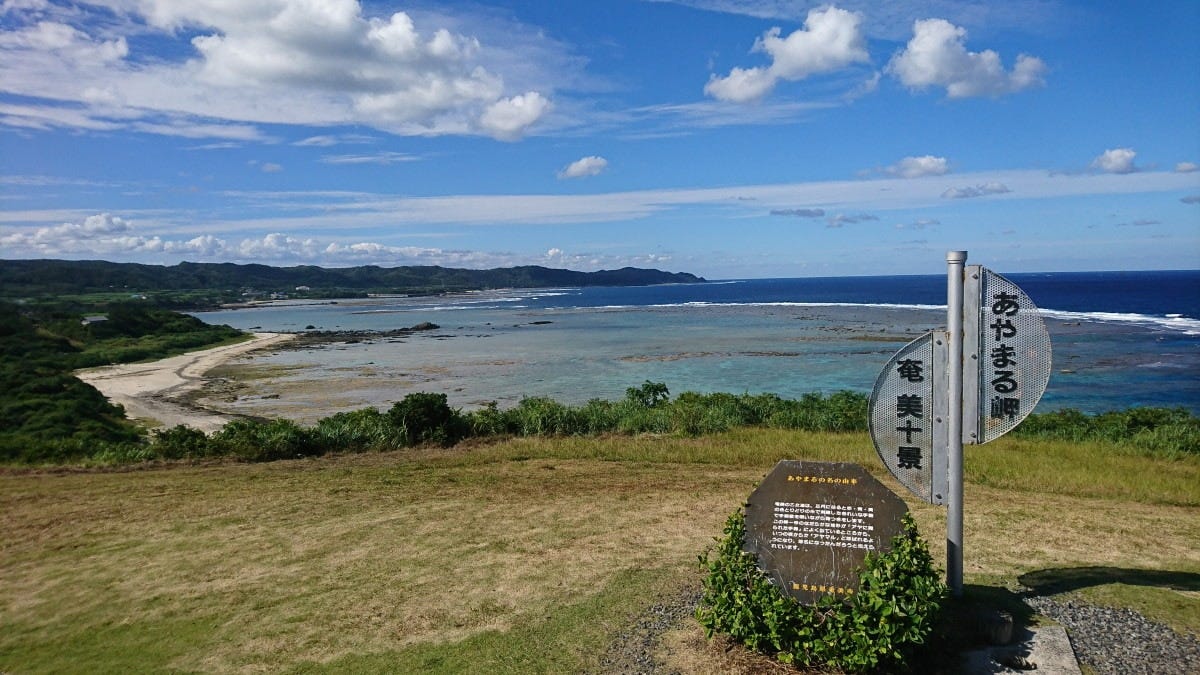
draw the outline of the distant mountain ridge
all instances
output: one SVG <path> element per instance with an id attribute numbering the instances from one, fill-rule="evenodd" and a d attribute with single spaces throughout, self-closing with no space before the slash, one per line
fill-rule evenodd
<path id="1" fill-rule="evenodd" d="M 0 290 L 7 297 L 49 293 L 88 293 L 127 290 L 131 292 L 203 290 L 229 291 L 251 289 L 267 292 L 291 292 L 302 286 L 317 292 L 343 290 L 360 292 L 423 293 L 517 287 L 540 288 L 559 286 L 623 286 L 705 282 L 703 278 L 690 274 L 629 267 L 613 270 L 586 272 L 530 266 L 481 270 L 425 266 L 324 268 L 315 266 L 276 267 L 258 264 L 206 263 L 184 262 L 171 266 L 100 261 L 41 260 L 0 260 Z"/>

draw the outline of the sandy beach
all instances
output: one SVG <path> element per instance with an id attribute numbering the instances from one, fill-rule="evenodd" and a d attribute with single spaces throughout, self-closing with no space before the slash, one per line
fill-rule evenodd
<path id="1" fill-rule="evenodd" d="M 291 333 L 255 333 L 250 341 L 192 352 L 148 363 L 113 365 L 76 371 L 76 376 L 95 387 L 111 401 L 124 407 L 128 417 L 150 426 L 171 427 L 182 424 L 210 433 L 220 428 L 233 417 L 179 402 L 181 396 L 202 386 L 206 372 L 227 361 L 251 351 L 269 348 L 295 338 Z"/>

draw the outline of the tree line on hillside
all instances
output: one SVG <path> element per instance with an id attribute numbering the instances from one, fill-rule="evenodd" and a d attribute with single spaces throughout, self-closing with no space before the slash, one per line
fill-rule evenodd
<path id="1" fill-rule="evenodd" d="M 88 454 L 100 443 L 141 443 L 145 432 L 125 419 L 123 409 L 110 403 L 98 390 L 75 377 L 71 372 L 79 368 L 159 358 L 200 347 L 237 339 L 244 334 L 227 326 L 212 326 L 195 318 L 140 303 L 113 303 L 89 308 L 92 320 L 85 320 L 78 309 L 59 306 L 23 306 L 0 301 L 0 450 L 0 457 L 7 461 L 44 454 L 46 448 L 55 448 L 54 454 Z"/>
<path id="2" fill-rule="evenodd" d="M 524 288 L 649 285 L 675 283 L 699 283 L 705 280 L 690 274 L 626 267 L 621 269 L 586 272 L 531 266 L 478 270 L 425 266 L 324 268 L 315 266 L 276 267 L 254 264 L 184 262 L 170 266 L 100 261 L 34 260 L 0 260 L 0 287 L 8 297 L 20 297 L 107 292 L 196 291 L 244 292 L 247 288 L 265 292 L 296 292 L 297 287 L 307 287 L 312 293 L 328 297 L 330 291 L 397 293 L 434 293 L 499 288 Z"/>

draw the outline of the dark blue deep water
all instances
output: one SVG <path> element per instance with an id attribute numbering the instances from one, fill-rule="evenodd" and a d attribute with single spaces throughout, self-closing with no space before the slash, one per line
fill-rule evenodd
<path id="1" fill-rule="evenodd" d="M 664 286 L 583 288 L 570 295 L 543 297 L 530 305 L 540 307 L 586 307 L 662 305 L 692 303 L 738 304 L 783 303 L 877 304 L 894 305 L 946 305 L 947 280 L 944 275 L 894 276 L 761 279 Z M 1041 309 L 1070 312 L 1141 315 L 1152 318 L 1183 317 L 1200 320 L 1200 271 L 1099 272 L 1015 274 L 1004 275 L 1023 289 Z"/>

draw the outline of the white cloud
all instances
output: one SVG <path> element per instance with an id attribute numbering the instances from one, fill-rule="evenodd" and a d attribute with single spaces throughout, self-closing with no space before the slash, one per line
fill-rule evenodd
<path id="1" fill-rule="evenodd" d="M 1175 171 L 1179 173 L 1190 173 L 1200 170 L 1200 165 L 1192 162 L 1180 162 L 1176 164 Z"/>
<path id="2" fill-rule="evenodd" d="M 788 216 L 804 218 L 815 218 L 824 217 L 826 213 L 824 209 L 818 208 L 792 208 L 788 209 L 776 209 L 769 211 L 770 215 L 779 216 Z"/>
<path id="3" fill-rule="evenodd" d="M 785 38 L 780 38 L 781 31 L 777 28 L 770 29 L 756 42 L 755 50 L 767 53 L 772 59 L 771 71 L 778 77 L 791 81 L 803 79 L 813 74 L 835 71 L 851 64 L 870 60 L 859 25 L 863 16 L 856 12 L 849 12 L 832 6 L 824 9 L 816 9 L 809 12 L 802 30 L 796 30 Z"/>
<path id="4" fill-rule="evenodd" d="M 0 237 L 0 244 L 15 247 L 30 247 L 38 249 L 55 246 L 60 242 L 81 242 L 101 239 L 109 235 L 117 235 L 130 230 L 130 222 L 121 218 L 104 213 L 86 217 L 81 223 L 68 222 L 53 226 L 41 227 L 29 232 L 20 232 Z"/>
<path id="5" fill-rule="evenodd" d="M 146 253 L 169 253 L 174 254 L 201 253 L 216 255 L 225 252 L 224 242 L 210 235 L 197 237 L 187 241 L 167 241 L 158 236 L 145 236 L 136 234 L 131 221 L 106 213 L 86 217 L 80 222 L 68 222 L 0 236 L 0 243 L 6 250 L 25 255 L 112 255 Z"/>
<path id="6" fill-rule="evenodd" d="M 183 243 L 183 247 L 188 251 L 193 252 L 202 256 L 211 258 L 221 255 L 226 249 L 226 245 L 225 241 L 210 235 L 201 235 Z"/>
<path id="7" fill-rule="evenodd" d="M 399 152 L 385 151 L 371 154 L 359 155 L 330 155 L 322 157 L 320 161 L 324 163 L 335 164 L 368 164 L 387 165 L 404 162 L 418 161 L 419 157 Z"/>
<path id="8" fill-rule="evenodd" d="M 216 150 L 240 148 L 243 144 L 238 142 L 230 141 L 222 141 L 187 147 L 186 150 Z"/>
<path id="9" fill-rule="evenodd" d="M 756 67 L 747 69 L 734 67 L 728 76 L 722 78 L 712 75 L 704 88 L 704 93 L 719 100 L 738 103 L 753 101 L 760 99 L 774 88 L 777 78 L 770 73 L 769 69 Z"/>
<path id="10" fill-rule="evenodd" d="M 51 53 L 65 65 L 79 66 L 115 62 L 124 59 L 129 53 L 128 43 L 123 36 L 111 40 L 95 39 L 70 25 L 43 20 L 19 30 L 0 33 L 0 49 L 6 51 Z"/>
<path id="11" fill-rule="evenodd" d="M 703 100 L 692 103 L 648 106 L 633 110 L 634 118 L 650 120 L 658 129 L 644 136 L 626 135 L 626 138 L 658 138 L 666 136 L 676 136 L 686 133 L 681 127 L 713 128 L 762 124 L 793 123 L 817 110 L 825 110 L 837 107 L 843 104 L 829 101 L 782 102 L 774 101 L 760 101 L 752 106 L 742 105 L 734 101 Z"/>
<path id="12" fill-rule="evenodd" d="M 322 248 L 314 238 L 299 239 L 282 233 L 270 233 L 258 239 L 243 239 L 235 250 L 240 259 L 271 261 L 301 259 L 306 260 L 315 258 Z"/>
<path id="13" fill-rule="evenodd" d="M 879 217 L 869 214 L 849 215 L 838 213 L 827 218 L 827 227 L 834 228 L 840 228 L 847 224 L 854 224 L 871 221 L 878 221 Z"/>
<path id="14" fill-rule="evenodd" d="M 405 135 L 485 134 L 508 140 L 520 137 L 551 108 L 539 80 L 553 88 L 551 59 L 526 64 L 526 58 L 562 50 L 548 39 L 515 29 L 506 37 L 500 29 L 487 29 L 506 44 L 485 44 L 476 36 L 451 30 L 464 22 L 429 13 L 423 25 L 407 12 L 372 17 L 357 0 L 230 2 L 203 0 L 112 0 L 105 9 L 79 4 L 71 21 L 45 19 L 36 8 L 5 4 L 9 29 L 0 34 L 0 61 L 5 63 L 0 92 L 40 100 L 43 107 L 83 108 L 83 118 L 118 124 L 141 122 L 149 133 L 179 133 L 179 125 L 157 126 L 160 115 L 188 118 L 192 121 L 320 125 L 359 124 Z M 155 40 L 176 40 L 184 55 L 172 60 L 130 48 L 148 33 Z M 520 93 L 515 96 L 494 64 L 513 72 Z M 30 121 L 28 116 L 13 120 L 0 117 L 6 123 Z"/>
<path id="15" fill-rule="evenodd" d="M 233 241 L 207 234 L 186 239 L 139 233 L 131 220 L 106 213 L 89 215 L 76 221 L 0 234 L 0 245 L 8 257 L 108 258 L 157 262 L 175 262 L 185 260 L 280 264 L 311 264 L 334 266 L 367 264 L 398 265 L 413 264 L 479 268 L 548 263 L 575 269 L 594 269 L 666 263 L 671 256 L 653 254 L 639 255 L 569 254 L 554 247 L 543 253 L 508 253 L 394 245 L 372 241 L 336 241 L 329 237 L 296 235 L 278 231 Z"/>
<path id="16" fill-rule="evenodd" d="M 848 101 L 852 101 L 875 92 L 878 88 L 879 84 L 882 79 L 882 73 L 876 70 L 872 75 L 845 94 L 843 98 Z"/>
<path id="17" fill-rule="evenodd" d="M 1137 171 L 1134 161 L 1136 152 L 1130 148 L 1117 148 L 1106 150 L 1092 161 L 1091 168 L 1108 173 L 1121 174 L 1127 174 Z"/>
<path id="18" fill-rule="evenodd" d="M 535 90 L 495 102 L 486 109 L 479 120 L 479 124 L 488 133 L 499 140 L 514 140 L 546 113 L 551 107 L 551 103 Z"/>
<path id="19" fill-rule="evenodd" d="M 0 124 L 12 127 L 41 130 L 49 130 L 55 128 L 65 128 L 104 131 L 120 129 L 123 124 L 115 121 L 99 119 L 86 110 L 75 107 L 64 107 L 37 105 L 19 105 L 0 103 Z"/>
<path id="20" fill-rule="evenodd" d="M 318 135 L 312 136 L 293 142 L 292 145 L 299 147 L 330 147 L 341 144 L 369 144 L 376 140 L 369 136 L 358 134 L 339 134 L 337 135 Z"/>
<path id="21" fill-rule="evenodd" d="M 1194 175 L 1166 171 L 1142 171 L 1127 175 L 1100 173 L 1051 173 L 1040 170 L 1013 170 L 956 175 L 964 186 L 948 192 L 943 181 L 882 177 L 874 179 L 729 186 L 698 189 L 665 189 L 582 194 L 450 194 L 437 197 L 408 197 L 392 194 L 344 191 L 220 192 L 223 201 L 206 209 L 151 210 L 118 215 L 62 209 L 0 209 L 0 249 L 6 257 L 93 257 L 106 255 L 162 262 L 184 258 L 253 262 L 244 255 L 274 251 L 274 260 L 336 264 L 338 259 L 322 252 L 334 241 L 340 249 L 374 239 L 381 246 L 396 246 L 396 237 L 461 236 L 460 228 L 543 225 L 549 230 L 584 223 L 634 223 L 660 213 L 686 213 L 739 233 L 745 230 L 747 219 L 768 218 L 772 210 L 822 208 L 835 224 L 846 224 L 858 214 L 920 213 L 923 218 L 944 218 L 938 209 L 967 207 L 952 197 L 1012 192 L 1027 201 L 1121 195 L 1160 195 L 1189 204 L 1199 203 Z M 526 255 L 451 251 L 420 259 L 432 264 L 495 265 L 545 262 L 545 247 Z M 632 264 L 633 258 L 611 258 L 592 257 L 607 265 Z M 260 216 L 226 217 L 241 204 Z M 243 238 L 254 242 L 268 233 L 280 233 L 273 242 L 242 245 Z M 345 240 L 343 232 L 375 232 L 362 239 Z M 380 248 L 378 263 L 392 262 Z M 361 260 L 369 247 L 354 249 Z"/>
<path id="22" fill-rule="evenodd" d="M 598 156 L 587 156 L 573 162 L 559 171 L 557 175 L 561 179 L 567 179 L 578 178 L 597 175 L 604 171 L 608 166 L 608 162 L 605 158 Z"/>
<path id="23" fill-rule="evenodd" d="M 1044 84 L 1045 64 L 1038 58 L 1023 54 L 1019 55 L 1012 70 L 1006 72 L 996 51 L 970 52 L 965 47 L 966 30 L 943 19 L 916 20 L 913 27 L 913 36 L 904 49 L 895 54 L 885 70 L 911 89 L 923 89 L 930 86 L 945 87 L 949 98 L 960 98 L 980 96 L 1001 96 Z"/>
<path id="24" fill-rule="evenodd" d="M 297 141 L 291 144 L 300 147 L 329 147 L 337 144 L 338 140 L 335 136 L 325 135 L 316 135 Z"/>
<path id="25" fill-rule="evenodd" d="M 266 139 L 255 126 L 243 124 L 213 123 L 199 123 L 175 117 L 164 122 L 152 122 L 140 121 L 130 124 L 131 129 L 141 132 L 197 139 L 208 138 L 217 138 L 244 141 L 260 141 Z"/>
<path id="26" fill-rule="evenodd" d="M 899 223 L 895 225 L 896 229 L 904 229 L 921 230 L 942 224 L 939 220 L 930 218 L 922 218 L 910 223 Z"/>
<path id="27" fill-rule="evenodd" d="M 4 0 L 0 5 L 0 16 L 17 11 L 28 11 L 33 10 L 40 11 L 44 11 L 50 8 L 48 0 Z"/>
<path id="28" fill-rule="evenodd" d="M 899 42 L 908 35 L 907 27 L 915 20 L 936 14 L 961 25 L 986 27 L 991 30 L 1008 29 L 1037 32 L 1061 22 L 1070 13 L 1059 3 L 1049 3 L 1044 0 L 1007 0 L 1003 2 L 980 2 L 948 0 L 920 0 L 879 2 L 881 0 L 836 0 L 839 7 L 865 12 L 864 28 L 870 36 Z M 778 21 L 801 21 L 810 7 L 823 3 L 813 0 L 657 0 L 704 10 Z"/>
<path id="29" fill-rule="evenodd" d="M 951 188 L 942 193 L 941 197 L 947 199 L 958 199 L 982 197 L 986 195 L 1001 194 L 1011 192 L 1010 188 L 1004 184 L 999 182 L 989 182 L 967 187 Z"/>
<path id="30" fill-rule="evenodd" d="M 1095 173 L 1061 174 L 1037 169 L 956 174 L 963 187 L 947 191 L 944 181 L 903 179 L 898 177 L 758 185 L 736 185 L 697 189 L 662 189 L 579 194 L 448 194 L 432 198 L 353 192 L 269 192 L 225 193 L 259 209 L 274 209 L 288 215 L 231 221 L 216 217 L 204 219 L 204 232 L 289 231 L 324 232 L 344 230 L 369 230 L 387 222 L 390 229 L 405 226 L 425 228 L 449 224 L 477 226 L 530 225 L 558 226 L 587 223 L 630 222 L 677 210 L 708 212 L 716 221 L 765 216 L 772 210 L 793 209 L 799 205 L 823 209 L 830 214 L 943 208 L 954 194 L 1002 194 L 1006 189 L 1026 200 L 1123 194 L 1194 193 L 1194 175 L 1162 171 L 1146 171 L 1124 176 Z M 29 222 L 43 215 L 15 213 L 7 222 Z M 0 223 L 6 222 L 5 212 L 0 210 Z"/>
<path id="31" fill-rule="evenodd" d="M 276 163 L 268 162 L 260 165 L 260 170 L 265 173 L 277 173 L 282 171 L 283 169 L 282 165 Z"/>
<path id="32" fill-rule="evenodd" d="M 904 178 L 915 178 L 925 176 L 945 175 L 950 169 L 947 158 L 928 155 L 923 156 L 913 156 L 905 157 L 895 164 L 885 169 L 886 173 Z"/>
<path id="33" fill-rule="evenodd" d="M 751 51 L 767 53 L 772 63 L 767 67 L 742 68 L 734 67 L 724 79 L 713 74 L 704 89 L 706 94 L 720 100 L 736 102 L 746 102 L 760 99 L 772 90 L 779 80 L 798 81 L 813 75 L 833 72 L 857 63 L 869 62 L 865 39 L 860 29 L 862 14 L 831 7 L 810 10 L 803 27 L 782 38 L 779 27 L 771 28 L 756 41 Z"/>

